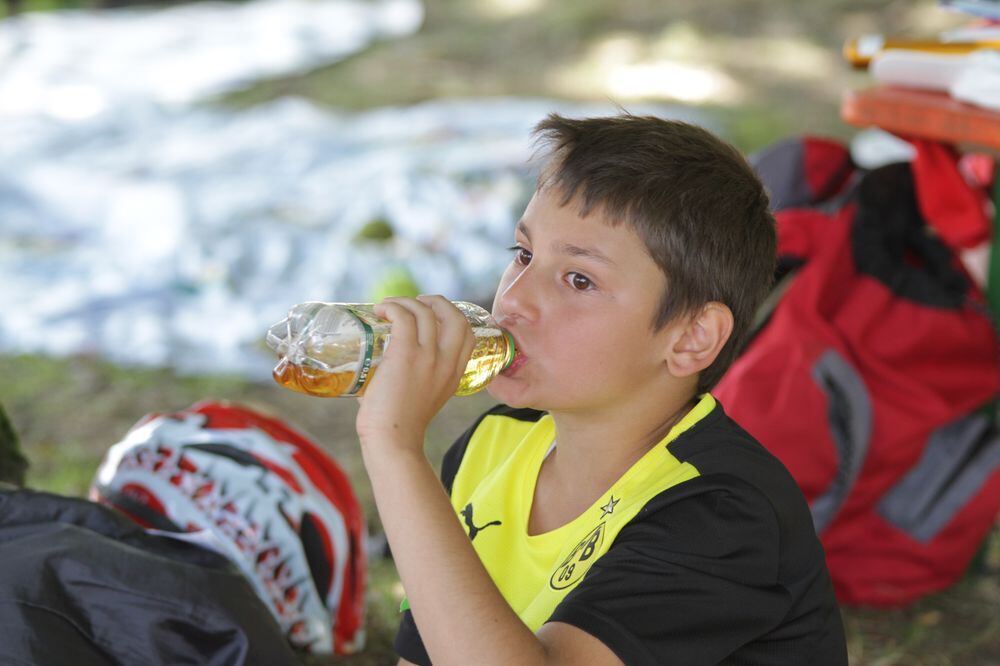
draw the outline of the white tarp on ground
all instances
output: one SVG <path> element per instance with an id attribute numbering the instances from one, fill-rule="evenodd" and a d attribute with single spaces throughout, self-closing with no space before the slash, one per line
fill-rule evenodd
<path id="1" fill-rule="evenodd" d="M 83 352 L 100 354 L 118 362 L 169 365 L 188 372 L 228 371 L 265 378 L 272 362 L 262 342 L 263 332 L 295 302 L 307 300 L 368 300 L 377 282 L 400 265 L 411 273 L 422 291 L 487 302 L 508 256 L 500 249 L 511 242 L 513 224 L 530 194 L 530 128 L 550 110 L 580 116 L 615 112 L 610 105 L 583 107 L 538 100 L 450 101 L 349 115 L 320 110 L 306 101 L 286 99 L 237 113 L 156 102 L 153 87 L 139 96 L 133 87 L 128 101 L 82 119 L 54 116 L 43 109 L 0 112 L 0 320 L 0 350 L 63 354 Z M 374 220 L 384 220 L 396 232 L 389 242 L 357 242 L 357 232 Z M 119 75 L 139 79 L 146 66 L 156 69 L 151 55 L 135 56 L 139 68 Z M 660 114 L 678 117 L 682 112 L 660 108 Z M 38 72 L 40 90 L 51 83 Z M 0 70 L 0 91 L 8 83 Z"/>
<path id="2" fill-rule="evenodd" d="M 72 11 L 30 13 L 0 22 L 0 117 L 48 115 L 58 118 L 84 118 L 101 113 L 115 114 L 119 106 L 136 102 L 184 105 L 265 77 L 301 72 L 361 50 L 375 39 L 396 37 L 416 32 L 424 18 L 420 0 L 253 0 L 242 4 L 206 3 L 180 5 L 164 9 L 120 9 L 106 12 Z"/>

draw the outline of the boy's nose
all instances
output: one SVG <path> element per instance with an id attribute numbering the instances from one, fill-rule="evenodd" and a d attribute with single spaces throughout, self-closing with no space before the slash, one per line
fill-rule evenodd
<path id="1" fill-rule="evenodd" d="M 495 314 L 502 326 L 504 320 L 516 320 L 533 321 L 537 319 L 538 307 L 535 290 L 532 285 L 532 271 L 528 268 L 519 273 L 510 283 L 500 285 L 496 298 L 496 310 Z"/>

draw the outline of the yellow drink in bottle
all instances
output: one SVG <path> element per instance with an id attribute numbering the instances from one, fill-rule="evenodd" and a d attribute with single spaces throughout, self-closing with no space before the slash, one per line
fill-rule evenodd
<path id="1" fill-rule="evenodd" d="M 363 395 L 368 382 L 377 369 L 390 338 L 390 323 L 374 314 L 373 304 L 357 304 L 308 302 L 293 306 L 287 317 L 270 328 L 267 334 L 267 344 L 280 356 L 272 374 L 278 383 L 292 390 L 320 397 L 347 397 Z M 476 343 L 456 395 L 468 395 L 479 391 L 494 377 L 510 364 L 516 354 L 512 338 L 495 324 L 487 310 L 470 303 L 455 302 L 456 307 L 466 316 L 476 337 Z"/>

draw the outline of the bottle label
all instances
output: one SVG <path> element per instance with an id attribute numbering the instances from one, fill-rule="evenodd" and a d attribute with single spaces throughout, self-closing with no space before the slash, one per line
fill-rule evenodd
<path id="1" fill-rule="evenodd" d="M 343 309 L 355 317 L 364 332 L 363 357 L 354 384 L 349 390 L 342 394 L 344 396 L 353 396 L 364 387 L 368 379 L 371 369 L 374 350 L 374 333 L 372 328 L 365 320 L 363 313 L 346 306 Z"/>

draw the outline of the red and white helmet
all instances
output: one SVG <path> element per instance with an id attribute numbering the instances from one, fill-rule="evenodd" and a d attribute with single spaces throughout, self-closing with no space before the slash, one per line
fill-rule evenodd
<path id="1" fill-rule="evenodd" d="M 198 538 L 224 553 L 242 570 L 278 621 L 292 645 L 315 654 L 351 654 L 364 646 L 365 530 L 363 515 L 346 476 L 318 446 L 280 421 L 239 406 L 204 401 L 175 414 L 149 414 L 129 430 L 124 439 L 110 448 L 98 471 L 91 490 L 91 498 L 117 508 L 147 528 L 178 532 L 199 532 Z"/>

